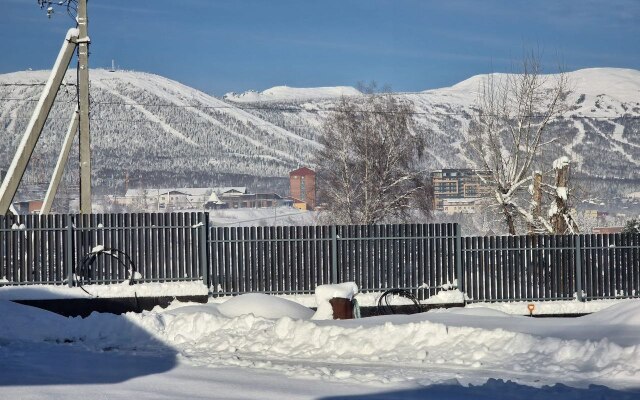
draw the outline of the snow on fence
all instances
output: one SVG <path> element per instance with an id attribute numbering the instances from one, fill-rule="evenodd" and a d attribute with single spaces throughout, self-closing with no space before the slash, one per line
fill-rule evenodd
<path id="1" fill-rule="evenodd" d="M 96 246 L 123 251 L 129 256 L 141 275 L 139 282 L 204 281 L 214 296 L 256 292 L 286 294 L 312 293 L 318 285 L 354 281 L 363 292 L 399 288 L 411 290 L 421 299 L 454 286 L 463 291 L 469 301 L 518 301 L 638 297 L 640 293 L 640 235 L 563 235 L 463 237 L 457 224 L 406 224 L 362 226 L 218 227 L 209 227 L 207 213 L 145 213 L 141 214 L 113 214 L 0 217 L 0 285 L 39 284 L 75 284 L 80 273 L 84 284 L 107 284 L 132 278 L 127 264 L 107 255 L 99 255 L 90 269 L 81 270 L 82 261 Z"/>

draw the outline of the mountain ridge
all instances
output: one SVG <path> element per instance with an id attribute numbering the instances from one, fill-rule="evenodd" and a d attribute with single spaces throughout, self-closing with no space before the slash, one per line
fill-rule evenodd
<path id="1" fill-rule="evenodd" d="M 232 96 L 217 98 L 173 80 L 148 72 L 91 70 L 91 118 L 95 184 L 107 190 L 123 190 L 126 174 L 133 186 L 192 185 L 264 184 L 266 188 L 275 187 L 284 193 L 288 171 L 312 163 L 323 120 L 333 110 L 344 90 L 356 99 L 365 95 L 350 87 L 294 88 L 278 86 L 259 93 L 273 94 L 268 101 L 251 101 L 247 96 L 236 102 Z M 549 133 L 558 140 L 547 152 L 547 159 L 566 154 L 576 162 L 577 172 L 586 177 L 628 179 L 640 179 L 640 71 L 616 68 L 582 69 L 568 74 L 573 84 L 568 100 L 570 107 L 563 119 L 553 122 Z M 489 75 L 477 75 L 449 87 L 410 93 L 395 93 L 413 106 L 416 131 L 426 137 L 426 169 L 474 166 L 464 150 L 464 139 L 472 115 L 479 85 Z M 7 139 L 0 143 L 0 169 L 6 169 L 38 99 L 49 71 L 21 71 L 0 75 L 0 129 Z M 75 73 L 72 69 L 67 74 L 36 151 L 26 177 L 30 182 L 47 182 L 59 150 L 74 105 L 75 91 Z M 77 161 L 74 154 L 64 178 L 69 185 L 77 181 Z M 232 179 L 246 179 L 240 183 Z"/>

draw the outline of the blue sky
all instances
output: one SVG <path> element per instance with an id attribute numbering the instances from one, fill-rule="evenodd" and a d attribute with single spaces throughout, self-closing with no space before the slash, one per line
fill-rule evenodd
<path id="1" fill-rule="evenodd" d="M 510 70 L 512 62 L 521 56 L 523 46 L 540 48 L 545 65 L 550 72 L 561 61 L 569 70 L 607 66 L 640 69 L 640 0 L 388 0 L 154 0 L 89 0 L 91 50 L 90 67 L 109 67 L 113 58 L 121 68 L 156 73 L 216 95 L 230 91 L 261 90 L 277 85 L 304 87 L 346 85 L 373 80 L 399 91 L 417 91 L 450 85 L 480 73 Z M 48 69 L 52 65 L 66 31 L 74 23 L 61 8 L 50 20 L 33 0 L 1 0 L 0 17 L 0 73 L 28 69 Z"/>

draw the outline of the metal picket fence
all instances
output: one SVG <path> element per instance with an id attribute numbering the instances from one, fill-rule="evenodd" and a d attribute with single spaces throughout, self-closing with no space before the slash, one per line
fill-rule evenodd
<path id="1" fill-rule="evenodd" d="M 425 298 L 443 284 L 452 282 L 455 278 L 454 265 L 455 243 L 458 228 L 457 224 L 407 224 L 402 225 L 310 226 L 266 227 L 236 227 L 212 228 L 210 233 L 211 275 L 212 290 L 215 295 L 229 295 L 252 292 L 287 294 L 313 293 L 317 285 L 352 281 L 356 282 L 362 291 L 378 291 L 399 287 L 413 291 L 420 297 Z"/>
<path id="2" fill-rule="evenodd" d="M 250 292 L 289 294 L 313 293 L 317 285 L 353 281 L 365 292 L 399 288 L 410 290 L 420 298 L 430 297 L 446 286 L 457 285 L 469 302 L 496 301 L 584 300 L 640 297 L 640 235 L 624 235 L 620 234 L 463 237 L 458 224 L 416 224 L 332 226 L 238 227 L 209 227 L 208 213 L 149 213 L 0 217 L 0 285 L 57 284 L 74 285 L 82 260 L 97 246 L 121 251 L 129 256 L 141 275 L 139 282 L 203 281 L 214 296 L 232 295 Z M 127 265 L 111 257 L 98 257 L 83 277 L 83 284 L 105 284 L 121 282 L 132 277 Z"/>
<path id="3" fill-rule="evenodd" d="M 122 251 L 130 258 L 142 277 L 138 282 L 163 282 L 207 279 L 208 264 L 206 238 L 207 216 L 203 213 L 135 213 L 129 214 L 53 215 L 42 216 L 30 215 L 15 217 L 0 217 L 0 284 L 22 285 L 29 284 L 73 284 L 81 262 L 97 246 Z M 84 277 L 84 284 L 104 284 L 121 282 L 132 277 L 128 263 L 110 256 L 98 256 Z"/>
<path id="4" fill-rule="evenodd" d="M 485 301 L 531 301 L 576 299 L 581 300 L 640 297 L 640 234 L 581 234 L 574 235 L 499 236 L 485 237 L 464 237 L 461 252 L 463 271 L 462 288 L 470 302 Z"/>

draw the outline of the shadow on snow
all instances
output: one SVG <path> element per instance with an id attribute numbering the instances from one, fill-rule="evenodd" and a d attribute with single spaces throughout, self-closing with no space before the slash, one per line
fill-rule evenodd
<path id="1" fill-rule="evenodd" d="M 640 389 L 624 390 L 615 390 L 601 385 L 591 385 L 587 388 L 575 388 L 560 384 L 537 388 L 499 379 L 489 379 L 485 384 L 464 386 L 457 384 L 439 384 L 411 389 L 381 392 L 361 395 L 335 396 L 324 397 L 320 400 L 374 400 L 415 399 L 454 400 L 547 400 L 636 400 L 640 399 Z"/>
<path id="2" fill-rule="evenodd" d="M 2 301 L 0 307 L 4 314 L 0 321 L 0 364 L 2 368 L 0 375 L 0 386 L 55 385 L 71 385 L 117 383 L 134 378 L 168 371 L 176 366 L 176 350 L 159 341 L 143 329 L 121 316 L 109 314 L 94 314 L 87 319 L 67 318 L 28 306 Z M 14 328 L 18 324 L 23 328 Z"/>

